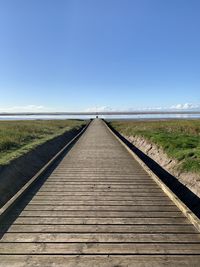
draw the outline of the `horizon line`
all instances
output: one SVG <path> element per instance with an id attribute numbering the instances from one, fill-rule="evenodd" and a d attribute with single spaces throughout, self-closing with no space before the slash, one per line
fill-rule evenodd
<path id="1" fill-rule="evenodd" d="M 0 112 L 0 116 L 47 116 L 51 115 L 52 116 L 66 116 L 70 115 L 77 116 L 81 115 L 88 116 L 93 115 L 97 116 L 102 115 L 199 115 L 200 113 L 200 111 L 194 110 L 196 111 L 187 110 L 189 111 L 184 110 L 183 112 L 183 110 L 159 111 L 152 111 L 154 110 L 148 111 L 141 111 L 137 110 L 139 111 L 103 111 L 77 112 L 65 112 L 67 111 L 59 112 Z"/>

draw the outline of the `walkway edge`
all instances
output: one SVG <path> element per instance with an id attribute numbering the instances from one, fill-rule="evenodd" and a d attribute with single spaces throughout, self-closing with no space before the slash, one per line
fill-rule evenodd
<path id="1" fill-rule="evenodd" d="M 195 227 L 200 233 L 200 220 L 184 203 L 177 197 L 175 193 L 170 190 L 161 180 L 142 160 L 120 139 L 111 129 L 107 124 L 107 123 L 104 122 L 106 126 L 108 129 L 112 134 L 123 146 L 131 155 L 143 168 L 157 184 L 164 192 L 173 202 L 189 220 Z"/>
<path id="2" fill-rule="evenodd" d="M 46 164 L 24 185 L 7 203 L 0 209 L 0 221 L 5 214 L 6 214 L 19 198 L 23 196 L 26 192 L 40 177 L 57 159 L 72 145 L 76 142 L 76 141 L 86 130 L 90 124 L 92 122 L 89 122 L 74 138 L 70 141 Z"/>

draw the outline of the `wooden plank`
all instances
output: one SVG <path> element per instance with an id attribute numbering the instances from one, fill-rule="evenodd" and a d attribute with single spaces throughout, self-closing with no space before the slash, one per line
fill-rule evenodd
<path id="1" fill-rule="evenodd" d="M 97 180 L 90 180 L 90 181 L 87 179 L 82 180 L 80 179 L 74 180 L 72 177 L 71 179 L 62 181 L 56 180 L 52 181 L 48 180 L 43 184 L 46 185 L 50 186 L 65 185 L 75 185 L 73 186 L 80 185 L 91 185 L 95 184 L 102 185 L 110 185 L 112 182 L 112 185 L 134 185 L 143 186 L 150 185 L 155 187 L 155 183 L 154 185 L 153 181 L 139 179 L 141 180 L 137 182 L 131 179 L 127 180 L 126 180 L 122 178 L 119 180 L 105 180 L 101 179 Z"/>
<path id="2" fill-rule="evenodd" d="M 92 178 L 94 177 L 98 177 L 96 178 L 102 177 L 104 178 L 109 176 L 121 178 L 119 177 L 123 176 L 129 178 L 131 177 L 138 178 L 138 176 L 145 179 L 150 178 L 147 174 L 138 164 L 130 171 L 129 172 L 122 170 L 119 171 L 116 164 L 113 169 L 110 168 L 112 171 L 111 175 L 108 168 L 105 173 L 105 167 L 104 165 L 104 170 L 100 169 L 95 166 L 93 170 L 90 166 L 86 172 L 81 166 L 80 168 L 72 171 L 71 169 L 72 162 L 70 162 L 71 165 L 67 166 L 67 162 L 65 160 L 65 164 L 66 168 L 64 170 L 61 165 L 60 163 L 59 167 L 53 172 L 52 173 L 50 179 L 54 179 L 61 176 L 64 178 L 73 177 L 78 178 L 82 178 L 83 176 L 87 176 Z M 84 163 L 86 164 L 89 162 L 91 164 L 92 159 L 87 159 L 89 160 Z M 123 167 L 124 164 L 119 163 L 120 158 L 117 163 L 121 166 Z M 77 162 L 76 160 L 74 163 L 76 166 L 80 166 Z M 135 162 L 131 161 L 130 164 L 132 165 Z M 110 159 L 109 164 L 111 164 L 111 160 Z M 102 159 L 103 155 L 100 161 L 99 159 L 99 163 Z M 76 153 L 76 158 L 78 158 L 77 155 Z M 103 172 L 103 176 L 101 175 Z"/>
<path id="3" fill-rule="evenodd" d="M 61 196 L 59 197 L 68 196 L 90 196 L 103 196 L 101 197 L 110 196 L 116 196 L 116 193 L 119 197 L 123 196 L 142 197 L 161 197 L 163 196 L 163 192 L 160 191 L 156 192 L 128 192 L 130 191 L 124 192 L 119 192 L 99 191 L 95 191 L 91 192 L 85 191 L 75 192 L 77 191 L 65 192 L 43 192 L 39 191 L 36 195 L 37 196 Z"/>
<path id="4" fill-rule="evenodd" d="M 152 200 L 148 201 L 142 200 L 81 200 L 77 199 L 72 201 L 70 200 L 59 200 L 61 199 L 54 200 L 48 199 L 50 200 L 43 199 L 37 200 L 33 199 L 33 200 L 29 202 L 29 206 L 34 205 L 68 205 L 72 206 L 81 205 L 88 206 L 92 205 L 107 206 L 113 206 L 111 205 L 118 206 L 131 206 L 129 205 L 136 206 L 134 205 L 141 206 L 150 206 L 154 205 L 161 206 L 167 205 L 170 206 L 174 206 L 172 202 L 168 200 Z"/>
<path id="5" fill-rule="evenodd" d="M 57 183 L 66 183 L 64 184 L 71 183 L 79 183 L 77 182 L 84 183 L 100 183 L 98 182 L 106 183 L 104 182 L 113 183 L 111 182 L 118 183 L 130 183 L 137 184 L 135 183 L 142 184 L 152 184 L 152 180 L 151 182 L 150 178 L 141 178 L 139 175 L 137 179 L 134 177 L 127 178 L 121 174 L 118 178 L 112 175 L 113 176 L 107 176 L 107 177 L 103 175 L 95 176 L 95 174 L 94 174 L 90 177 L 85 176 L 87 175 L 81 176 L 79 175 L 78 177 L 70 176 L 72 177 L 68 176 L 65 178 L 61 175 L 54 179 L 50 177 L 47 181 L 48 184 Z"/>
<path id="6" fill-rule="evenodd" d="M 55 225 L 64 224 L 92 224 L 99 225 L 103 224 L 108 225 L 128 225 L 126 224 L 133 225 L 140 225 L 144 224 L 149 225 L 156 225 L 156 227 L 159 227 L 159 225 L 191 225 L 188 220 L 184 217 L 167 217 L 163 218 L 159 217 L 153 218 L 146 218 L 142 217 L 136 218 L 137 217 L 127 218 L 122 218 L 118 217 L 112 218 L 113 217 L 101 218 L 102 217 L 94 218 L 90 218 L 78 217 L 74 218 L 62 217 L 26 217 L 20 216 L 15 220 L 14 224 L 19 224 L 19 225 L 23 224 L 38 225 L 36 224 L 43 225 L 41 224 L 47 225 L 51 224 Z"/>
<path id="7" fill-rule="evenodd" d="M 79 232 L 81 233 L 85 232 L 100 233 L 199 233 L 190 225 L 154 225 L 151 224 L 147 225 L 45 225 L 47 224 L 41 225 L 18 225 L 14 224 L 8 229 L 7 233 L 23 232 L 27 232 L 32 233 L 37 232 L 46 233 L 44 232 L 58 233 L 62 233 L 66 232 L 71 233 Z"/>
<path id="8" fill-rule="evenodd" d="M 46 243 L 40 242 L 42 243 L 0 243 L 0 254 L 8 254 L 12 255 L 19 254 L 28 254 L 32 255 L 37 254 L 52 254 L 50 255 L 62 254 L 118 254 L 122 255 L 127 254 L 132 255 L 137 254 L 154 254 L 152 255 L 161 254 L 171 254 L 188 255 L 186 254 L 200 255 L 200 244 L 196 243 L 185 243 L 181 244 L 177 243 L 56 243 L 56 247 L 54 243 Z"/>
<path id="9" fill-rule="evenodd" d="M 186 267 L 190 266 L 195 267 L 199 267 L 200 257 L 199 255 L 122 255 L 124 256 L 116 255 L 67 255 L 11 255 L 0 255 L 0 267 L 33 267 L 37 266 L 50 267 L 81 267 L 85 266 L 90 267 L 112 267 L 116 266 L 125 267 L 129 266 L 134 267 L 141 267 L 148 266 L 158 267 L 167 266 Z"/>
<path id="10" fill-rule="evenodd" d="M 53 190 L 56 189 L 55 191 L 60 189 L 64 190 L 67 189 L 79 189 L 83 188 L 85 190 L 93 188 L 98 189 L 130 189 L 149 190 L 153 190 L 151 189 L 157 190 L 155 189 L 160 190 L 159 188 L 152 184 L 151 185 L 147 184 L 140 185 L 136 184 L 135 185 L 129 184 L 126 185 L 122 184 L 118 184 L 118 185 L 111 183 L 105 185 L 96 183 L 90 184 L 84 184 L 80 183 L 76 185 L 68 185 L 63 184 L 57 185 L 54 184 L 52 187 L 52 185 L 44 184 L 42 188 L 46 190 L 53 189 Z"/>
<path id="11" fill-rule="evenodd" d="M 45 187 L 40 190 L 41 194 L 42 193 L 44 192 L 56 194 L 61 194 L 61 196 L 63 192 L 64 194 L 71 193 L 81 193 L 86 192 L 86 193 L 90 192 L 94 194 L 94 193 L 98 192 L 107 194 L 107 192 L 115 194 L 117 192 L 121 193 L 143 194 L 148 193 L 161 194 L 160 190 L 156 188 L 152 189 L 144 188 L 146 189 L 139 189 L 135 188 L 135 189 L 122 188 L 117 189 L 110 187 L 103 189 L 99 189 L 95 187 L 87 188 L 78 187 L 68 188 L 65 189 L 65 188 L 56 189 L 52 188 L 45 188 Z"/>
<path id="12" fill-rule="evenodd" d="M 110 212 L 114 211 L 131 212 L 136 212 L 140 211 L 144 212 L 144 211 L 148 212 L 155 211 L 162 211 L 160 212 L 166 211 L 170 211 L 168 212 L 174 211 L 178 211 L 177 207 L 176 206 L 168 205 L 161 206 L 151 205 L 145 206 L 147 205 L 132 205 L 120 206 L 116 206 L 102 205 L 104 206 L 98 205 L 89 205 L 91 206 L 83 205 L 78 205 L 74 206 L 66 205 L 55 205 L 57 204 L 51 205 L 38 205 L 30 204 L 24 208 L 24 211 L 91 211 L 89 212 L 95 211 L 99 212 L 100 211 L 106 211 Z"/>
<path id="13" fill-rule="evenodd" d="M 124 187 L 116 186 L 112 186 L 112 184 L 105 186 L 99 186 L 95 184 L 87 187 L 85 186 L 77 185 L 79 186 L 67 186 L 63 185 L 59 186 L 43 186 L 41 192 L 46 191 L 51 192 L 51 191 L 55 192 L 59 192 L 82 191 L 94 191 L 101 192 L 107 191 L 122 192 L 158 192 L 161 190 L 158 188 L 156 188 L 152 186 L 143 186 L 139 187 L 135 186 L 135 187 L 128 186 Z"/>
<path id="14" fill-rule="evenodd" d="M 198 234 L 167 234 L 160 233 L 158 234 L 130 233 L 88 233 L 57 233 L 6 233 L 1 240 L 2 243 L 7 242 L 24 242 L 31 243 L 29 242 L 59 243 L 83 243 L 87 242 L 110 243 L 120 243 L 124 242 L 144 243 L 148 242 L 149 243 L 171 243 L 173 246 L 173 243 L 179 244 L 182 243 L 188 244 L 189 243 L 196 243 L 200 248 L 200 243 L 197 237 Z M 200 250 L 199 253 L 200 255 Z"/>
<path id="15" fill-rule="evenodd" d="M 118 211 L 71 211 L 25 211 L 25 210 L 21 212 L 20 216 L 27 216 L 36 217 L 38 216 L 43 217 L 47 216 L 48 217 L 133 217 L 131 218 L 139 217 L 143 218 L 166 217 L 184 217 L 181 212 L 177 211 L 165 212 L 166 211 L 160 212 L 162 211 L 157 212 L 151 211 L 153 212 L 149 212 L 143 211 L 145 212 L 140 211 L 136 212 Z"/>
<path id="16" fill-rule="evenodd" d="M 97 200 L 114 201 L 120 201 L 125 200 L 134 201 L 154 201 L 154 200 L 162 202 L 163 201 L 171 201 L 165 196 L 151 196 L 153 197 L 147 196 L 130 196 L 124 195 L 120 196 L 117 194 L 109 196 L 107 195 L 103 196 L 93 195 L 94 194 L 90 195 L 85 194 L 87 195 L 79 195 L 78 197 L 73 195 L 68 195 L 62 196 L 62 198 L 58 195 L 59 196 L 51 195 L 39 195 L 33 197 L 35 198 L 31 198 L 35 201 L 36 200 L 61 200 L 61 198 L 64 202 L 65 200 L 69 201 L 80 200 L 84 201 L 89 200 L 94 200 L 99 201 Z M 31 195 L 27 198 L 30 199 Z"/>

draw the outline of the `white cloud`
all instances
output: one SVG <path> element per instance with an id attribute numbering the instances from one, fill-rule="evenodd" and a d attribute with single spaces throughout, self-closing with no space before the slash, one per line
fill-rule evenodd
<path id="1" fill-rule="evenodd" d="M 134 108 L 113 108 L 109 106 L 95 106 L 89 107 L 83 111 L 88 112 L 97 112 L 116 111 L 154 111 L 181 110 L 199 110 L 200 108 L 200 104 L 188 103 L 184 103 L 182 104 L 176 104 L 169 107 L 161 107 L 163 106 L 155 107 L 150 107 L 152 106 L 139 108 L 138 107 Z M 54 109 L 46 107 L 42 105 L 28 104 L 30 105 L 24 105 L 5 107 L 0 107 L 0 112 L 27 112 L 44 112 L 59 111 Z M 65 111 L 67 110 L 63 110 L 61 111 Z"/>
<path id="2" fill-rule="evenodd" d="M 90 107 L 84 110 L 86 112 L 101 112 L 108 111 L 112 111 L 115 110 L 108 106 L 97 106 L 95 107 Z"/>
<path id="3" fill-rule="evenodd" d="M 163 108 L 161 107 L 149 107 L 137 108 L 139 107 L 133 108 L 113 108 L 109 106 L 97 106 L 95 107 L 90 107 L 84 110 L 86 112 L 108 112 L 115 111 L 120 112 L 127 111 L 131 112 L 132 111 L 141 111 L 156 110 L 160 110 Z"/>
<path id="4" fill-rule="evenodd" d="M 198 109 L 200 108 L 200 104 L 186 103 L 182 104 L 177 104 L 170 107 L 170 109 L 187 110 L 194 109 Z"/>
<path id="5" fill-rule="evenodd" d="M 185 103 L 181 104 L 176 104 L 169 107 L 165 106 L 161 106 L 153 107 L 152 106 L 139 108 L 138 107 L 134 108 L 120 108 L 122 109 L 117 108 L 113 108 L 109 106 L 99 106 L 87 108 L 86 110 L 83 111 L 90 112 L 98 112 L 115 111 L 131 111 L 129 112 L 134 111 L 162 111 L 179 110 L 199 110 L 200 108 L 200 104 L 188 103 Z"/>

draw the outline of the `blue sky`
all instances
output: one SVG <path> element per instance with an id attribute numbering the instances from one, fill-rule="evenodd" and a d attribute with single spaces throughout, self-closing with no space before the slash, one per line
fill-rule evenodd
<path id="1" fill-rule="evenodd" d="M 200 0 L 27 0 L 0 0 L 0 110 L 7 110 L 72 110 L 90 110 L 97 106 L 100 109 L 130 109 L 152 107 L 170 107 L 179 104 L 180 108 L 189 107 L 199 107 L 200 101 Z"/>

